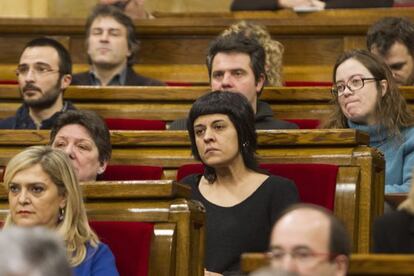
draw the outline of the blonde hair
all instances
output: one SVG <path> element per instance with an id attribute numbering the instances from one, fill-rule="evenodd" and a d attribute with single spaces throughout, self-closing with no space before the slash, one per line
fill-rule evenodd
<path id="1" fill-rule="evenodd" d="M 264 49 L 266 54 L 265 69 L 267 77 L 267 84 L 271 86 L 283 86 L 282 75 L 282 63 L 283 59 L 284 47 L 281 43 L 276 40 L 272 39 L 265 26 L 260 25 L 246 22 L 247 21 L 241 21 L 237 23 L 232 25 L 220 35 L 225 36 L 234 33 L 242 33 L 246 36 L 255 38 L 260 44 Z"/>
<path id="2" fill-rule="evenodd" d="M 90 227 L 88 221 L 79 184 L 70 161 L 63 151 L 53 149 L 49 146 L 34 146 L 28 148 L 14 156 L 9 162 L 5 171 L 3 184 L 8 191 L 9 185 L 17 173 L 38 164 L 42 167 L 43 171 L 49 176 L 53 183 L 57 186 L 59 195 L 64 195 L 66 198 L 66 204 L 63 219 L 57 222 L 56 231 L 65 241 L 68 259 L 71 266 L 77 266 L 85 259 L 87 251 L 86 243 L 94 247 L 98 246 L 99 240 L 97 236 Z M 6 227 L 14 224 L 9 213 L 5 223 Z"/>

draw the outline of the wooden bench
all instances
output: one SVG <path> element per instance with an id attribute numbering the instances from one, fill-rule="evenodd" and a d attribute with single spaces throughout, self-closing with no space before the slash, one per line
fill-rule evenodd
<path id="1" fill-rule="evenodd" d="M 65 92 L 64 98 L 72 101 L 80 109 L 88 109 L 96 111 L 105 118 L 134 118 L 163 120 L 168 122 L 180 118 L 185 118 L 193 102 L 200 96 L 211 90 L 209 87 L 114 87 L 106 88 L 100 87 L 74 86 L 68 88 Z M 329 87 L 266 87 L 260 99 L 270 104 L 276 118 L 287 119 L 325 119 L 332 110 L 331 102 L 332 97 Z M 13 115 L 21 104 L 20 94 L 16 85 L 0 85 L 0 119 Z M 410 107 L 414 110 L 414 87 L 401 87 L 402 91 Z"/>
<path id="2" fill-rule="evenodd" d="M 333 164 L 339 166 L 334 210 L 335 214 L 345 222 L 353 240 L 355 252 L 369 252 L 371 241 L 371 226 L 374 218 L 383 213 L 384 179 L 384 159 L 378 151 L 367 146 L 369 140 L 367 135 L 351 129 L 343 130 L 294 130 L 258 131 L 258 154 L 260 163 L 299 163 L 320 163 Z M 111 164 L 131 164 L 161 166 L 164 168 L 164 175 L 169 179 L 175 179 L 177 168 L 184 164 L 194 163 L 190 149 L 190 143 L 185 131 L 112 131 L 111 138 L 113 149 Z M 0 134 L 0 165 L 5 165 L 9 159 L 24 147 L 37 144 L 47 144 L 49 137 L 47 131 L 24 131 L 2 130 Z"/>
<path id="3" fill-rule="evenodd" d="M 266 25 L 272 36 L 280 41 L 285 46 L 284 65 L 332 65 L 339 54 L 348 49 L 356 47 L 365 48 L 365 37 L 368 27 L 383 16 L 407 16 L 413 18 L 413 8 L 394 8 L 389 9 L 343 10 L 329 10 L 313 13 L 298 13 L 288 12 L 261 13 L 233 13 L 204 16 L 196 16 L 166 17 L 153 20 L 139 20 L 135 21 L 138 38 L 142 41 L 139 56 L 139 64 L 204 64 L 206 50 L 210 41 L 230 25 L 242 19 L 250 19 L 257 23 Z M 16 63 L 18 59 L 23 46 L 29 40 L 39 36 L 46 35 L 56 37 L 65 42 L 69 49 L 74 63 L 87 63 L 85 44 L 85 19 L 75 18 L 70 18 L 63 20 L 59 18 L 41 19 L 30 19 L 2 18 L 0 22 L 0 60 L 5 63 Z"/>
<path id="4" fill-rule="evenodd" d="M 189 200 L 190 194 L 190 188 L 165 179 L 164 181 L 139 181 L 117 182 L 97 182 L 83 183 L 82 187 L 89 220 L 94 221 L 136 221 L 153 223 L 154 225 L 149 264 L 149 276 L 173 275 L 180 276 L 204 275 L 204 208 L 197 202 Z M 6 191 L 0 186 L 0 216 L 3 221 L 8 208 Z"/>
<path id="5" fill-rule="evenodd" d="M 382 275 L 380 276 L 414 275 L 414 255 L 368 254 L 352 254 L 351 256 L 348 273 L 347 275 L 353 276 Z M 242 255 L 242 259 L 241 263 L 242 271 L 248 273 L 260 268 L 269 264 L 268 260 L 264 254 L 260 253 L 247 253 Z"/>
<path id="6" fill-rule="evenodd" d="M 160 80 L 174 85 L 179 84 L 204 85 L 208 85 L 209 79 L 207 69 L 205 64 L 137 64 L 133 66 L 135 71 L 145 76 Z M 327 65 L 283 65 L 283 80 L 289 82 L 295 81 L 322 82 L 332 82 L 332 64 Z M 17 59 L 15 63 L 8 64 L 0 63 L 0 81 L 15 82 L 17 81 L 15 71 L 18 62 Z M 89 66 L 86 64 L 73 64 L 73 71 L 75 73 L 84 72 L 89 70 Z"/>

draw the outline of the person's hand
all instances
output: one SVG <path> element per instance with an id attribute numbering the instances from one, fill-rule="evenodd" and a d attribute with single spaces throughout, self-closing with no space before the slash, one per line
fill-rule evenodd
<path id="1" fill-rule="evenodd" d="M 285 8 L 293 8 L 301 6 L 316 7 L 320 8 L 324 8 L 325 4 L 324 2 L 317 0 L 279 0 L 278 2 L 280 7 Z"/>
<path id="2" fill-rule="evenodd" d="M 222 274 L 208 271 L 205 269 L 204 272 L 204 276 L 222 276 Z"/>

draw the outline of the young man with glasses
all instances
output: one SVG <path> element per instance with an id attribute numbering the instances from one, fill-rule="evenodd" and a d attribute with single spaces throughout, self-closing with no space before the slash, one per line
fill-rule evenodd
<path id="1" fill-rule="evenodd" d="M 63 100 L 63 92 L 69 85 L 71 81 L 72 65 L 70 55 L 66 49 L 58 42 L 49 38 L 38 38 L 31 41 L 26 44 L 20 57 L 19 63 L 16 70 L 20 93 L 24 104 L 18 109 L 15 115 L 0 121 L 0 129 L 50 129 L 61 112 L 75 108 L 71 103 Z"/>
<path id="2" fill-rule="evenodd" d="M 349 237 L 343 224 L 329 211 L 319 206 L 308 204 L 297 204 L 288 208 L 280 217 L 276 222 L 273 228 L 271 236 L 270 248 L 268 254 L 272 267 L 301 275 L 336 276 L 346 275 L 348 266 L 351 247 Z"/>

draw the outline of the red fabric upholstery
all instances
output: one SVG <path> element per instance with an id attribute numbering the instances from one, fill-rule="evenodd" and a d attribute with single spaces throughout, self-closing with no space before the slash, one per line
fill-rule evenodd
<path id="1" fill-rule="evenodd" d="M 319 127 L 320 121 L 316 119 L 287 119 L 284 121 L 288 121 L 297 124 L 300 129 L 315 129 Z"/>
<path id="2" fill-rule="evenodd" d="M 147 276 L 149 263 L 151 239 L 153 232 L 153 225 L 149 223 L 122 221 L 92 221 L 90 224 L 97 234 L 100 240 L 109 246 L 115 257 L 118 271 L 120 275 L 137 276 Z"/>
<path id="3" fill-rule="evenodd" d="M 316 81 L 287 81 L 284 86 L 289 87 L 293 87 L 297 86 L 300 87 L 309 86 L 313 87 L 320 86 L 325 86 L 330 87 L 332 86 L 332 82 Z"/>
<path id="4" fill-rule="evenodd" d="M 0 182 L 3 182 L 4 174 L 5 170 L 5 166 L 0 166 Z"/>
<path id="5" fill-rule="evenodd" d="M 189 175 L 194 174 L 201 174 L 204 172 L 204 168 L 202 164 L 188 164 L 181 166 L 177 171 L 177 178 L 176 176 L 177 181 L 179 181 L 183 178 Z"/>
<path id="6" fill-rule="evenodd" d="M 296 185 L 302 202 L 315 204 L 323 206 L 333 211 L 334 205 L 337 175 L 339 166 L 326 164 L 262 164 L 261 168 L 268 170 L 272 174 L 278 175 L 290 179 L 294 181 Z"/>
<path id="7" fill-rule="evenodd" d="M 129 165 L 109 165 L 106 169 L 104 173 L 98 180 L 104 180 L 108 181 L 115 180 L 126 180 L 124 181 L 131 180 L 157 180 L 161 179 L 163 172 L 163 167 L 151 166 Z"/>
<path id="8" fill-rule="evenodd" d="M 0 80 L 0 84 L 3 85 L 8 85 L 13 84 L 11 85 L 18 84 L 17 80 Z"/>
<path id="9" fill-rule="evenodd" d="M 186 82 L 172 81 L 166 81 L 167 86 L 183 86 L 188 87 L 193 86 L 198 84 Z M 202 85 L 201 83 L 200 85 Z"/>
<path id="10" fill-rule="evenodd" d="M 107 124 L 109 129 L 114 130 L 165 130 L 166 128 L 166 124 L 164 121 L 160 120 L 152 120 L 132 119 L 110 118 L 104 119 Z"/>
<path id="11" fill-rule="evenodd" d="M 327 164 L 261 164 L 260 167 L 268 171 L 272 174 L 281 176 L 293 180 L 295 183 L 299 192 L 301 201 L 307 203 L 311 203 L 323 206 L 333 211 L 334 205 L 337 175 L 339 166 Z M 203 173 L 203 164 L 189 164 L 183 166 L 178 169 L 177 176 L 178 181 L 188 175 L 196 173 Z"/>

